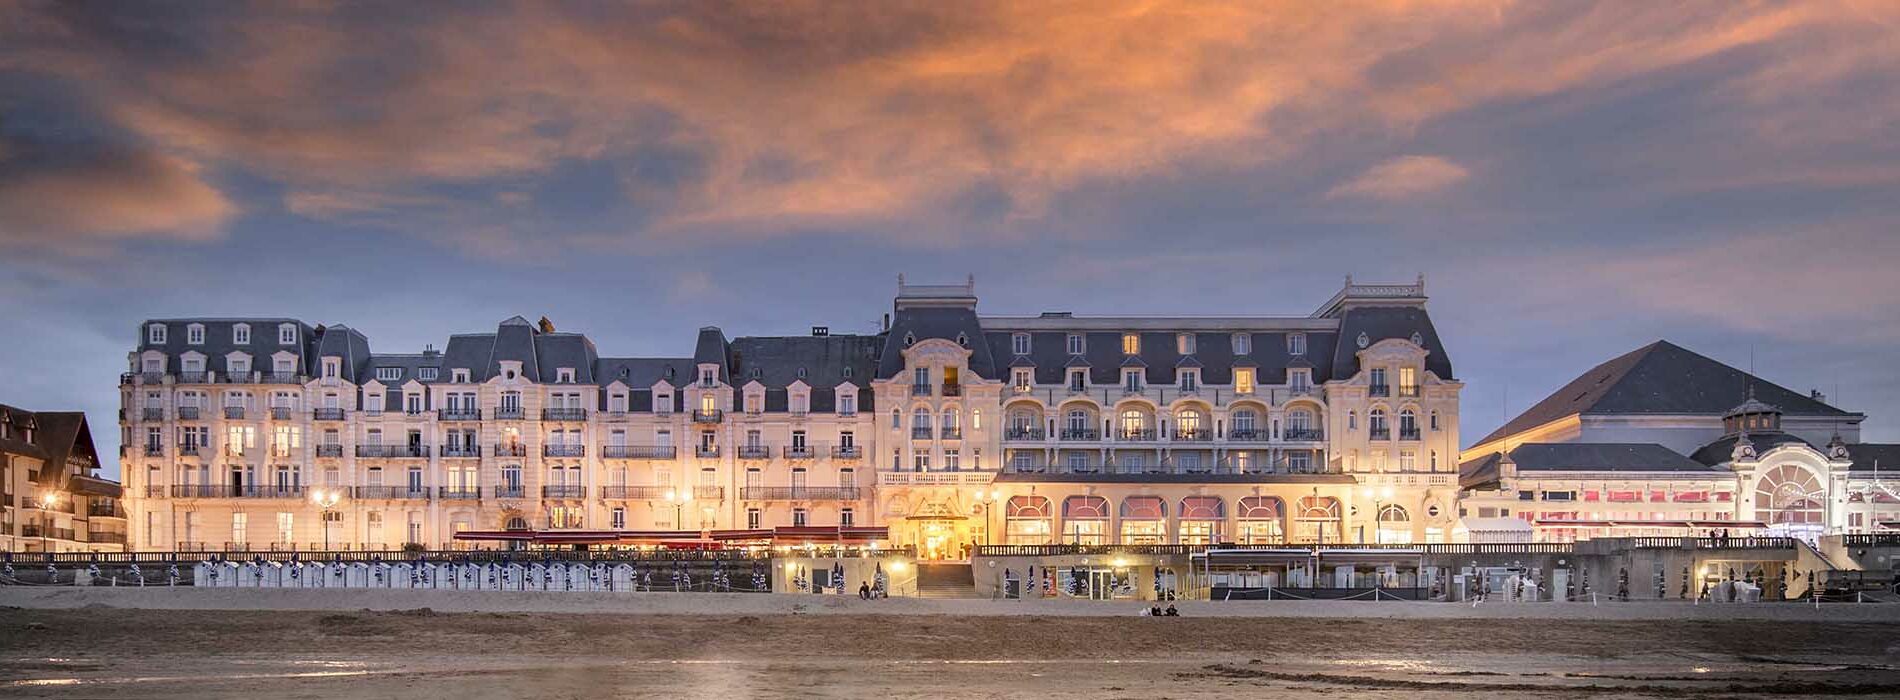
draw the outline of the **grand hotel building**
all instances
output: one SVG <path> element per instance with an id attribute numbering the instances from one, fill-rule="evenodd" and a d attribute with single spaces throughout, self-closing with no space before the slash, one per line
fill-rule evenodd
<path id="1" fill-rule="evenodd" d="M 586 336 L 515 316 L 489 332 L 452 336 L 441 351 L 382 354 L 356 329 L 280 318 L 191 318 L 146 321 L 122 379 L 124 474 L 133 542 L 140 549 L 491 547 L 501 542 L 624 544 L 849 541 L 915 546 L 922 557 L 956 559 L 980 543 L 1431 542 L 1447 540 L 1458 514 L 1459 383 L 1427 312 L 1423 284 L 1346 286 L 1311 315 L 1202 317 L 986 316 L 978 313 L 974 285 L 907 285 L 901 278 L 891 314 L 876 335 L 729 337 L 718 328 L 701 328 L 689 357 L 604 357 Z"/>

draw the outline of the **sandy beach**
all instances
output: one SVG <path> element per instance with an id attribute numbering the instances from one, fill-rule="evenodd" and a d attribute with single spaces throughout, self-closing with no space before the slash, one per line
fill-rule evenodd
<path id="1" fill-rule="evenodd" d="M 1511 697 L 1762 697 L 1900 696 L 1900 638 L 1890 632 L 1900 606 L 1739 606 L 1621 605 L 1229 604 L 1185 603 L 1182 618 L 1138 618 L 1133 606 L 1084 602 L 864 601 L 837 597 L 691 594 L 439 593 L 416 591 L 131 590 L 7 588 L 0 598 L 0 696 L 38 698 L 188 696 L 202 698 L 402 697 L 422 700 L 519 697 L 892 698 L 959 697 L 1137 698 L 1290 697 L 1453 698 L 1482 692 Z"/>

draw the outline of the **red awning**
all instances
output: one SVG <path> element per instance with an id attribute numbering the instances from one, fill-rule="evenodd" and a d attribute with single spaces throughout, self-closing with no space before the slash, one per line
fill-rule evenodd
<path id="1" fill-rule="evenodd" d="M 481 531 L 466 531 L 455 534 L 454 539 L 464 541 L 507 541 L 558 544 L 657 544 L 677 548 L 701 548 L 722 546 L 734 541 L 757 541 L 762 543 L 783 544 L 861 543 L 884 539 L 888 536 L 887 529 L 879 527 L 781 527 L 765 529 L 715 530 L 711 532 L 666 530 L 587 530 L 565 529 Z"/>

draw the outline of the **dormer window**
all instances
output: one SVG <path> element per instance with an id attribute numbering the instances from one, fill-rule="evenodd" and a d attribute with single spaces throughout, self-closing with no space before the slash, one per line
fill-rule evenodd
<path id="1" fill-rule="evenodd" d="M 559 368 L 557 371 L 557 382 L 562 383 L 573 383 L 575 380 L 575 371 L 571 368 Z"/>
<path id="2" fill-rule="evenodd" d="M 1189 333 L 1182 333 L 1177 335 L 1177 350 L 1180 355 L 1193 355 L 1196 351 L 1196 335 Z"/>
<path id="3" fill-rule="evenodd" d="M 1231 342 L 1234 355 L 1249 355 L 1251 352 L 1251 335 L 1247 333 L 1236 333 L 1232 335 Z"/>
<path id="4" fill-rule="evenodd" d="M 1068 355 L 1081 355 L 1085 353 L 1084 335 L 1072 333 L 1067 335 L 1066 340 L 1066 347 Z"/>
<path id="5" fill-rule="evenodd" d="M 1135 355 L 1140 353 L 1140 338 L 1138 334 L 1132 333 L 1123 333 L 1121 340 L 1121 344 L 1122 352 L 1127 355 Z"/>
<path id="6" fill-rule="evenodd" d="M 202 345 L 205 340 L 205 330 L 203 325 L 199 324 L 190 324 L 187 329 L 187 343 L 193 345 Z"/>
<path id="7" fill-rule="evenodd" d="M 251 342 L 251 327 L 247 324 L 236 324 L 233 328 L 233 343 L 237 345 L 249 345 Z"/>
<path id="8" fill-rule="evenodd" d="M 1306 336 L 1302 333 L 1292 333 L 1287 336 L 1287 351 L 1289 355 L 1296 356 L 1303 356 L 1306 352 Z"/>
<path id="9" fill-rule="evenodd" d="M 968 340 L 966 334 L 962 333 L 959 333 L 956 339 L 957 345 L 964 347 L 968 347 Z"/>
<path id="10" fill-rule="evenodd" d="M 438 368 L 432 367 L 423 367 L 418 369 L 418 379 L 422 381 L 433 381 L 437 380 L 439 376 L 438 372 Z"/>
<path id="11" fill-rule="evenodd" d="M 914 334 L 908 332 L 904 337 L 903 342 L 906 347 L 913 345 L 916 341 Z"/>
<path id="12" fill-rule="evenodd" d="M 807 377 L 807 369 L 801 367 L 796 370 L 795 375 L 797 379 L 803 379 Z"/>
<path id="13" fill-rule="evenodd" d="M 753 379 L 758 379 L 762 377 L 762 369 L 758 367 L 753 367 L 748 370 L 747 377 Z"/>
<path id="14" fill-rule="evenodd" d="M 1069 371 L 1069 376 L 1068 387 L 1070 391 L 1080 392 L 1086 390 L 1086 371 L 1079 369 Z"/>
<path id="15" fill-rule="evenodd" d="M 1193 392 L 1198 391 L 1199 383 L 1199 370 L 1188 369 L 1180 371 L 1179 382 L 1179 387 L 1182 392 Z"/>
<path id="16" fill-rule="evenodd" d="M 338 378 L 340 371 L 340 360 L 337 358 L 324 358 L 322 362 L 322 370 L 324 378 L 333 379 Z"/>
<path id="17" fill-rule="evenodd" d="M 148 343 L 155 344 L 162 344 L 167 342 L 167 328 L 162 324 L 150 324 L 148 327 Z"/>
<path id="18" fill-rule="evenodd" d="M 294 345 L 297 341 L 297 329 L 295 324 L 287 324 L 280 324 L 279 331 L 279 345 Z"/>
<path id="19" fill-rule="evenodd" d="M 700 369 L 700 384 L 702 388 L 711 388 L 715 386 L 717 373 L 715 368 L 708 367 Z"/>
<path id="20" fill-rule="evenodd" d="M 1306 369 L 1295 369 L 1288 372 L 1289 387 L 1294 391 L 1299 393 L 1303 393 L 1311 387 L 1310 370 Z"/>
<path id="21" fill-rule="evenodd" d="M 376 376 L 378 380 L 386 382 L 398 381 L 402 378 L 403 372 L 402 368 L 398 367 L 378 367 L 376 370 Z"/>
<path id="22" fill-rule="evenodd" d="M 1126 392 L 1133 393 L 1142 391 L 1142 374 L 1141 370 L 1131 369 L 1123 371 L 1123 387 Z"/>
<path id="23" fill-rule="evenodd" d="M 1028 355 L 1031 350 L 1031 336 L 1027 333 L 1016 333 L 1012 335 L 1012 352 L 1016 355 Z"/>
<path id="24" fill-rule="evenodd" d="M 853 368 L 848 366 L 842 368 L 842 377 L 848 379 L 853 377 Z"/>
<path id="25" fill-rule="evenodd" d="M 1013 371 L 1012 385 L 1017 392 L 1021 393 L 1025 393 L 1031 390 L 1032 384 L 1032 370 L 1019 368 Z"/>
<path id="26" fill-rule="evenodd" d="M 1234 384 L 1235 392 L 1241 394 L 1250 394 L 1254 393 L 1256 380 L 1255 375 L 1255 370 L 1252 368 L 1236 368 L 1234 371 Z"/>

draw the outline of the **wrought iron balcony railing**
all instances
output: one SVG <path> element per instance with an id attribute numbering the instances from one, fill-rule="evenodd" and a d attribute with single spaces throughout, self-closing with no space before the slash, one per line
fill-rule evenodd
<path id="1" fill-rule="evenodd" d="M 358 499 L 385 500 L 428 500 L 430 496 L 429 489 L 423 486 L 412 488 L 406 485 L 387 486 L 383 485 L 373 485 L 369 486 L 358 486 L 353 489 L 354 497 Z"/>
<path id="2" fill-rule="evenodd" d="M 438 409 L 438 420 L 443 421 L 480 421 L 482 413 L 480 409 Z"/>
<path id="3" fill-rule="evenodd" d="M 345 409 L 335 407 L 321 407 L 313 409 L 313 419 L 317 421 L 340 421 L 344 420 Z"/>
<path id="4" fill-rule="evenodd" d="M 440 446 L 440 456 L 446 458 L 478 458 L 482 455 L 478 445 L 449 443 Z"/>
<path id="5" fill-rule="evenodd" d="M 548 457 L 580 457 L 585 455 L 585 446 L 578 444 L 549 444 L 544 445 L 543 454 Z"/>
<path id="6" fill-rule="evenodd" d="M 677 447 L 669 445 L 665 446 L 641 445 L 607 445 L 602 447 L 602 457 L 613 459 L 675 459 L 677 455 Z"/>
<path id="7" fill-rule="evenodd" d="M 492 454 L 497 457 L 522 457 L 527 455 L 527 449 L 525 443 L 503 443 L 494 445 Z"/>
<path id="8" fill-rule="evenodd" d="M 425 458 L 429 456 L 429 448 L 425 445 L 358 445 L 355 450 L 356 456 L 368 458 Z"/>
<path id="9" fill-rule="evenodd" d="M 692 421 L 698 423 L 716 423 L 723 420 L 723 411 L 718 409 L 697 409 L 692 412 Z"/>
<path id="10" fill-rule="evenodd" d="M 770 446 L 760 445 L 742 445 L 737 448 L 737 456 L 741 459 L 769 459 L 771 455 L 771 450 Z"/>
<path id="11" fill-rule="evenodd" d="M 542 421 L 586 421 L 587 408 L 543 408 L 542 415 Z"/>
<path id="12" fill-rule="evenodd" d="M 761 487 L 747 486 L 741 490 L 741 500 L 764 501 L 854 501 L 860 499 L 860 489 L 856 487 L 797 487 Z"/>
<path id="13" fill-rule="evenodd" d="M 844 446 L 832 446 L 830 453 L 832 458 L 837 459 L 857 459 L 861 457 L 861 448 L 855 445 L 846 445 Z"/>
<path id="14" fill-rule="evenodd" d="M 469 486 L 467 487 L 439 487 L 437 493 L 440 500 L 480 500 L 480 487 Z"/>
<path id="15" fill-rule="evenodd" d="M 585 498 L 585 487 L 580 485 L 543 485 L 542 490 L 542 497 L 547 498 L 576 499 Z"/>
<path id="16" fill-rule="evenodd" d="M 1041 428 L 1017 427 L 1010 427 L 1005 432 L 1004 439 L 1007 441 L 1041 441 L 1045 439 L 1045 431 Z"/>

